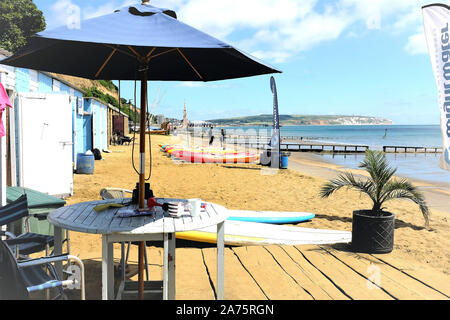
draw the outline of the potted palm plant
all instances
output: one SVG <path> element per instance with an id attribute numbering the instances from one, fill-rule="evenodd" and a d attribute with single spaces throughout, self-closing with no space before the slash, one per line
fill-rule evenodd
<path id="1" fill-rule="evenodd" d="M 407 199 L 411 200 L 418 205 L 425 219 L 425 225 L 428 226 L 430 213 L 423 196 L 407 179 L 396 179 L 393 177 L 397 169 L 390 167 L 384 153 L 377 151 L 367 150 L 364 160 L 358 165 L 369 173 L 370 177 L 365 179 L 356 179 L 352 173 L 348 172 L 339 175 L 336 179 L 332 179 L 323 186 L 320 191 L 320 196 L 324 198 L 328 197 L 335 192 L 343 187 L 356 189 L 369 196 L 373 202 L 373 206 L 371 210 L 357 210 L 353 212 L 352 237 L 352 247 L 357 251 L 371 253 L 387 253 L 393 251 L 394 233 L 394 221 L 395 217 L 393 213 L 385 211 L 383 205 L 385 202 L 393 199 Z"/>

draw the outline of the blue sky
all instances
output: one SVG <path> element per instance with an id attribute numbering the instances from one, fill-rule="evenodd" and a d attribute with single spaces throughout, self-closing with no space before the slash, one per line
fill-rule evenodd
<path id="1" fill-rule="evenodd" d="M 392 119 L 395 124 L 439 124 L 439 113 L 436 86 L 424 37 L 421 7 L 435 1 L 405 0 L 233 0 L 222 1 L 200 0 L 151 0 L 152 5 L 174 9 L 177 13 L 178 19 L 189 24 L 257 57 L 283 71 L 275 76 L 278 92 L 280 114 L 337 114 L 377 116 Z M 189 120 L 199 120 L 272 113 L 272 95 L 269 84 L 270 74 L 248 78 L 204 83 L 176 82 L 149 82 L 149 103 L 153 106 L 151 112 L 182 119 L 184 99 L 186 100 Z M 109 13 L 117 8 L 138 2 L 140 0 L 33 0 L 38 8 L 43 11 L 49 29 L 62 25 L 67 21 L 68 8 L 75 8 L 83 19 Z M 121 96 L 127 99 L 133 99 L 134 82 L 121 82 Z M 138 102 L 139 106 L 139 86 L 138 82 Z"/>

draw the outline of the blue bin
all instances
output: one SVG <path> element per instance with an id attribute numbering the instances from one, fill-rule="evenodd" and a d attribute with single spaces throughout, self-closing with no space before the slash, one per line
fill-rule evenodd
<path id="1" fill-rule="evenodd" d="M 290 153 L 288 152 L 281 152 L 281 156 L 280 167 L 282 169 L 287 169 L 288 167 L 288 158 L 290 155 Z"/>
<path id="2" fill-rule="evenodd" d="M 80 174 L 92 174 L 94 173 L 95 159 L 93 154 L 89 154 L 79 153 L 77 155 L 77 173 Z"/>

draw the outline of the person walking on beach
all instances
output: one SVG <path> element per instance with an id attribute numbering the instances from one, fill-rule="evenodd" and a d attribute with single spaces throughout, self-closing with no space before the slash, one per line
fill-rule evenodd
<path id="1" fill-rule="evenodd" d="M 212 146 L 214 138 L 213 131 L 213 127 L 211 126 L 209 130 L 208 136 L 209 138 L 209 146 Z"/>
<path id="2" fill-rule="evenodd" d="M 224 150 L 225 148 L 225 131 L 222 127 L 221 131 L 221 135 L 220 140 L 221 146 Z"/>

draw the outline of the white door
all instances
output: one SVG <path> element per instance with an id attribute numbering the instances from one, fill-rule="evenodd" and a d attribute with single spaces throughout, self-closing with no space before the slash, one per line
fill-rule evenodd
<path id="1" fill-rule="evenodd" d="M 92 102 L 92 131 L 93 139 L 92 137 L 93 144 L 92 148 L 101 150 L 99 144 L 99 125 L 98 108 L 97 104 L 93 101 Z"/>
<path id="2" fill-rule="evenodd" d="M 102 148 L 100 149 L 101 151 L 106 150 L 108 149 L 107 140 L 108 142 L 107 127 L 107 107 L 106 105 L 102 105 L 101 108 L 101 129 L 102 127 L 101 136 L 101 144 Z"/>
<path id="3" fill-rule="evenodd" d="M 59 196 L 73 195 L 72 132 L 72 106 L 69 95 L 63 94 L 52 94 L 24 93 L 19 95 L 18 117 L 19 175 L 20 185 L 29 188 L 52 195 Z"/>

